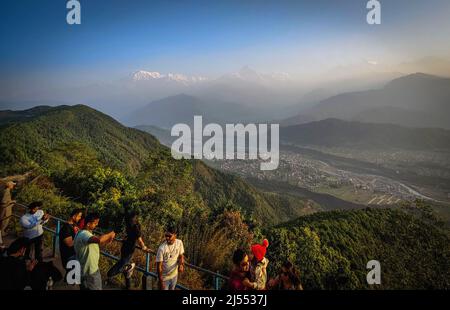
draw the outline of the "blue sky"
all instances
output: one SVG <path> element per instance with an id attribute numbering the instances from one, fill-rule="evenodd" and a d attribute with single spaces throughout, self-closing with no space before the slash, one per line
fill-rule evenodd
<path id="1" fill-rule="evenodd" d="M 0 16 L 0 80 L 19 81 L 24 79 L 55 80 L 77 83 L 84 80 L 118 79 L 137 69 L 215 76 L 238 69 L 245 64 L 262 71 L 283 71 L 291 74 L 317 64 L 335 66 L 367 59 L 394 61 L 430 55 L 446 55 L 450 50 L 450 0 L 382 0 L 382 26 L 370 26 L 365 23 L 367 0 L 263 1 L 210 0 L 206 1 L 81 0 L 82 10 L 82 24 L 74 26 L 66 24 L 66 0 L 2 0 Z"/>

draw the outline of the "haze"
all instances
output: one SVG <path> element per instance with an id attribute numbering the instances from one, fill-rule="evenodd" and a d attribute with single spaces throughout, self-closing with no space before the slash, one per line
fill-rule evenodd
<path id="1" fill-rule="evenodd" d="M 58 4 L 53 1 L 10 1 L 2 5 L 0 16 L 2 44 L 0 48 L 0 101 L 44 100 L 74 101 L 59 94 L 67 88 L 79 88 L 78 95 L 86 93 L 86 101 L 98 97 L 84 88 L 128 78 L 135 71 L 142 70 L 200 76 L 216 79 L 223 75 L 238 71 L 244 65 L 264 74 L 283 74 L 304 90 L 313 89 L 324 81 L 346 80 L 346 89 L 354 88 L 348 77 L 370 76 L 375 80 L 383 80 L 382 76 L 395 77 L 393 73 L 412 73 L 416 71 L 441 75 L 450 75 L 450 63 L 447 58 L 450 50 L 450 3 L 446 1 L 382 1 L 382 25 L 372 26 L 366 23 L 366 1 L 350 0 L 337 3 L 333 1 L 185 1 L 181 3 L 170 1 L 135 1 L 131 3 L 120 1 L 83 1 L 82 6 L 82 25 L 70 26 L 65 23 L 65 3 Z"/>

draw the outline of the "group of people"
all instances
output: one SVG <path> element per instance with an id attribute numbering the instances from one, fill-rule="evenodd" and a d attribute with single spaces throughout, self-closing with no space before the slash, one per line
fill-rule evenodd
<path id="1" fill-rule="evenodd" d="M 262 244 L 253 244 L 251 247 L 251 251 L 250 256 L 244 249 L 237 249 L 233 255 L 233 264 L 234 266 L 231 272 L 228 284 L 228 289 L 233 290 L 303 290 L 298 273 L 296 269 L 291 262 L 287 261 L 283 263 L 278 275 L 274 278 L 268 280 L 267 269 L 270 261 L 265 257 L 269 243 L 267 239 L 264 239 Z"/>
<path id="2" fill-rule="evenodd" d="M 15 203 L 11 198 L 11 192 L 17 183 L 8 180 L 2 194 L 0 213 L 0 220 L 1 224 L 0 235 L 0 250 L 1 254 L 0 263 L 0 290 L 7 289 L 20 290 L 28 287 L 33 289 L 40 290 L 48 288 L 48 278 L 58 281 L 63 277 L 58 269 L 50 262 L 43 262 L 42 251 L 43 225 L 49 220 L 49 215 L 45 214 L 40 208 L 42 204 L 38 202 L 34 202 L 28 205 L 28 210 L 20 219 L 20 223 L 23 229 L 23 236 L 13 241 L 6 250 L 2 240 L 6 235 L 6 230 L 12 216 L 12 208 Z M 31 259 L 31 252 L 34 247 L 34 259 Z"/>
<path id="3" fill-rule="evenodd" d="M 59 229 L 59 248 L 62 265 L 66 270 L 66 277 L 71 267 L 68 261 L 77 260 L 81 265 L 81 282 L 80 289 L 85 290 L 101 290 L 103 286 L 102 278 L 99 267 L 100 247 L 110 243 L 115 239 L 116 235 L 114 231 L 99 235 L 93 234 L 101 219 L 98 213 L 90 213 L 86 215 L 84 209 L 76 209 L 71 212 L 66 223 Z M 260 244 L 253 244 L 249 255 L 244 249 L 235 250 L 233 257 L 233 266 L 228 284 L 228 290 L 264 290 L 268 289 L 299 290 L 303 289 L 294 266 L 289 262 L 284 263 L 279 273 L 275 278 L 268 280 L 267 271 L 269 261 L 266 257 L 266 253 L 269 243 L 266 239 Z M 1 261 L 0 266 L 14 266 L 14 270 L 21 270 L 16 273 L 25 275 L 33 270 L 38 263 L 42 261 L 42 249 L 43 225 L 49 220 L 49 216 L 41 208 L 43 203 L 33 202 L 28 205 L 28 210 L 20 219 L 20 223 L 23 229 L 23 236 L 11 244 Z M 156 256 L 156 262 L 159 290 L 175 290 L 179 273 L 183 273 L 185 268 L 184 247 L 183 242 L 177 238 L 177 229 L 173 226 L 168 226 L 165 231 L 164 240 L 159 247 Z M 131 262 L 137 244 L 143 251 L 149 251 L 143 240 L 139 221 L 137 213 L 131 212 L 125 216 L 125 229 L 126 235 L 122 242 L 120 258 L 108 271 L 106 283 L 111 282 L 114 277 L 122 273 L 125 278 L 125 285 L 127 289 L 131 289 L 131 277 L 136 264 Z M 24 277 L 12 284 L 13 288 L 19 288 L 26 282 Z M 31 256 L 32 248 L 34 252 L 34 260 Z"/>
<path id="4" fill-rule="evenodd" d="M 94 235 L 94 231 L 99 224 L 100 216 L 96 213 L 90 213 L 82 220 L 83 210 L 76 209 L 72 212 L 69 221 L 62 228 L 60 234 L 60 250 L 63 266 L 67 266 L 68 261 L 75 259 L 79 261 L 82 269 L 81 276 L 81 289 L 88 290 L 102 290 L 102 277 L 99 268 L 100 246 L 111 243 L 115 238 L 116 234 L 114 231 L 98 236 Z M 182 241 L 178 239 L 176 229 L 172 227 L 167 227 L 165 234 L 165 240 L 160 246 L 157 252 L 156 259 L 159 282 L 160 289 L 175 289 L 178 275 L 178 271 L 184 272 L 184 249 Z M 125 275 L 125 285 L 127 289 L 131 289 L 131 277 L 136 264 L 131 261 L 137 245 L 144 251 L 150 251 L 143 241 L 141 230 L 141 226 L 139 222 L 137 213 L 131 212 L 126 215 L 125 224 L 125 229 L 126 235 L 122 243 L 120 254 L 120 259 L 108 270 L 106 282 L 111 282 L 113 278 L 121 273 Z M 78 224 L 82 221 L 82 225 Z"/>
<path id="5" fill-rule="evenodd" d="M 61 226 L 59 233 L 59 249 L 62 265 L 66 270 L 66 277 L 71 268 L 69 261 L 76 260 L 81 264 L 81 282 L 80 289 L 85 290 L 102 290 L 103 284 L 99 266 L 100 252 L 100 246 L 111 243 L 117 235 L 114 231 L 97 236 L 94 231 L 99 224 L 100 218 L 99 213 L 90 213 L 85 216 L 83 209 L 76 209 L 71 212 L 68 221 Z M 23 289 L 28 281 L 26 280 L 37 264 L 43 260 L 43 249 L 42 245 L 43 227 L 49 219 L 49 215 L 42 211 L 42 202 L 33 202 L 28 205 L 28 210 L 20 219 L 20 223 L 23 229 L 23 236 L 14 241 L 5 252 L 0 262 L 0 270 L 13 270 L 9 267 L 14 266 L 14 270 L 21 272 L 15 272 L 21 280 L 16 283 L 6 284 L 10 280 L 4 277 L 0 288 Z M 156 257 L 159 288 L 163 290 L 173 290 L 176 286 L 179 272 L 184 272 L 184 249 L 183 242 L 177 238 L 177 230 L 172 225 L 166 229 L 164 242 L 159 246 Z M 126 215 L 125 222 L 126 235 L 122 242 L 120 258 L 107 272 L 107 282 L 111 282 L 113 278 L 121 273 L 125 275 L 125 285 L 127 289 L 131 289 L 131 277 L 136 264 L 131 261 L 137 244 L 144 251 L 149 251 L 143 240 L 137 213 L 131 212 Z M 34 259 L 32 259 L 32 250 L 34 250 Z"/>

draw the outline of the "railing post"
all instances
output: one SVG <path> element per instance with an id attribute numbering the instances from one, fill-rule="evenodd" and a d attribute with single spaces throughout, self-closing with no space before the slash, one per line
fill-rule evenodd
<path id="1" fill-rule="evenodd" d="M 218 276 L 215 274 L 214 277 L 214 284 L 215 290 L 220 290 L 220 289 L 219 285 L 220 287 L 219 280 L 220 280 Z"/>
<path id="2" fill-rule="evenodd" d="M 147 252 L 146 255 L 146 265 L 145 269 L 147 273 L 148 272 L 150 271 L 150 253 Z"/>
<path id="3" fill-rule="evenodd" d="M 60 224 L 60 220 L 57 220 L 55 234 L 53 240 L 53 257 L 57 256 L 56 255 L 57 249 L 59 242 Z"/>
<path id="4" fill-rule="evenodd" d="M 142 286 L 143 290 L 151 290 L 152 288 L 152 277 L 149 277 L 145 275 L 147 274 L 143 274 L 142 279 Z M 148 272 L 150 271 L 150 253 L 147 252 L 146 254 L 146 258 L 145 271 Z"/>

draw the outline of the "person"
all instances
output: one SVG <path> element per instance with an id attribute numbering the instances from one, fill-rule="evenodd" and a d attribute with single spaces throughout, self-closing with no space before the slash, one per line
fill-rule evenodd
<path id="1" fill-rule="evenodd" d="M 176 286 L 178 277 L 178 272 L 184 272 L 184 249 L 183 242 L 177 238 L 177 229 L 173 226 L 168 226 L 165 233 L 165 241 L 158 247 L 156 258 L 158 278 L 159 280 L 159 288 L 162 290 L 174 290 Z"/>
<path id="2" fill-rule="evenodd" d="M 109 283 L 112 278 L 122 272 L 126 273 L 125 274 L 126 288 L 130 290 L 131 284 L 131 276 L 133 271 L 135 267 L 135 263 L 130 263 L 135 249 L 136 244 L 137 242 L 144 252 L 149 250 L 145 244 L 142 238 L 141 233 L 141 228 L 140 224 L 138 220 L 138 214 L 131 212 L 126 217 L 126 237 L 122 244 L 121 251 L 121 257 L 119 261 L 109 270 L 107 274 Z"/>
<path id="3" fill-rule="evenodd" d="M 230 274 L 228 284 L 228 290 L 248 290 L 256 288 L 256 283 L 250 281 L 250 265 L 249 258 L 246 252 L 241 249 L 237 249 L 234 253 L 232 258 L 234 266 Z"/>
<path id="4" fill-rule="evenodd" d="M 43 224 L 48 223 L 49 215 L 44 213 L 44 211 L 40 209 L 42 205 L 42 202 L 35 201 L 28 205 L 28 212 L 23 215 L 20 219 L 20 223 L 24 230 L 24 237 L 29 238 L 29 243 L 25 255 L 29 259 L 31 259 L 31 248 L 34 247 L 35 259 L 42 262 L 42 248 L 43 228 Z"/>
<path id="5" fill-rule="evenodd" d="M 81 280 L 81 289 L 86 290 L 102 290 L 102 281 L 98 263 L 99 263 L 100 253 L 99 245 L 104 245 L 110 243 L 114 240 L 115 235 L 114 231 L 102 235 L 98 237 L 93 234 L 94 229 L 98 226 L 100 217 L 97 213 L 91 213 L 86 216 L 84 229 L 80 231 L 75 235 L 74 242 L 74 247 L 77 259 L 80 263 L 82 269 Z"/>
<path id="6" fill-rule="evenodd" d="M 268 284 L 269 289 L 276 290 L 304 290 L 301 283 L 296 269 L 291 262 L 287 261 L 282 265 L 279 275 L 273 279 L 270 280 Z"/>
<path id="7" fill-rule="evenodd" d="M 59 248 L 62 265 L 66 271 L 66 275 L 69 270 L 67 268 L 67 264 L 71 259 L 75 259 L 75 252 L 73 242 L 75 236 L 79 229 L 77 225 L 81 218 L 83 211 L 82 209 L 75 209 L 70 213 L 70 217 L 67 222 L 61 228 L 59 234 Z"/>
<path id="8" fill-rule="evenodd" d="M 251 251 L 253 255 L 251 262 L 250 270 L 251 276 L 251 280 L 256 283 L 255 289 L 260 290 L 266 290 L 267 274 L 267 268 L 269 261 L 265 256 L 269 243 L 267 239 L 264 239 L 262 244 L 253 244 L 251 247 Z"/>
<path id="9" fill-rule="evenodd" d="M 85 222 L 85 218 L 87 214 L 87 208 L 83 210 L 81 218 L 78 222 L 77 225 L 80 230 L 84 229 Z"/>
<path id="10" fill-rule="evenodd" d="M 37 264 L 37 260 L 25 260 L 24 257 L 29 241 L 26 237 L 20 237 L 10 244 L 6 252 L 6 257 L 0 257 L 0 290 L 23 290 L 30 282 L 30 273 Z"/>
<path id="11" fill-rule="evenodd" d="M 58 268 L 54 266 L 53 261 L 49 261 L 47 262 L 38 262 L 31 272 L 30 279 L 30 286 L 32 290 L 41 290 L 39 291 L 48 290 L 52 290 L 53 284 L 59 281 L 63 278 L 62 273 L 58 269 Z"/>
<path id="12" fill-rule="evenodd" d="M 16 183 L 12 181 L 7 181 L 9 182 L 6 182 L 5 188 L 2 195 L 0 205 L 0 245 L 4 244 L 3 243 L 3 238 L 6 234 L 6 229 L 9 223 L 10 219 L 12 215 L 12 208 L 15 203 L 15 200 L 12 200 L 11 192 L 14 188 L 16 185 Z"/>

